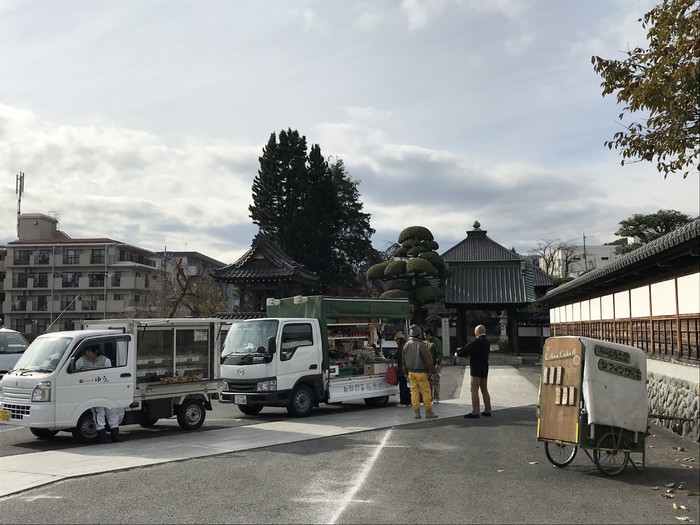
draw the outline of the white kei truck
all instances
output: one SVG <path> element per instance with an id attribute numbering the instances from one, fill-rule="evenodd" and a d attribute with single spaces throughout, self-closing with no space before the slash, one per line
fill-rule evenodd
<path id="1" fill-rule="evenodd" d="M 153 426 L 159 419 L 175 417 L 183 430 L 197 430 L 204 422 L 207 410 L 212 410 L 211 400 L 218 398 L 220 353 L 225 334 L 232 322 L 214 318 L 164 318 L 160 319 L 106 319 L 85 321 L 81 330 L 44 333 L 33 341 L 11 371 L 5 375 L 0 383 L 0 422 L 27 427 L 39 439 L 50 439 L 60 431 L 71 432 L 75 441 L 82 443 L 96 441 L 97 433 L 92 409 L 96 407 L 116 408 L 122 416 L 121 425 L 139 424 L 145 427 Z M 111 367 L 86 371 L 76 370 L 76 363 L 83 355 L 87 346 L 99 345 L 100 350 L 111 362 Z"/>
<path id="2" fill-rule="evenodd" d="M 295 296 L 288 298 L 267 300 L 267 318 L 250 319 L 232 325 L 225 342 L 221 362 L 221 388 L 219 402 L 236 404 L 242 413 L 256 416 L 265 406 L 284 407 L 293 417 L 307 416 L 319 403 L 336 403 L 362 399 L 369 406 L 386 406 L 390 395 L 398 394 L 398 386 L 387 384 L 386 371 L 390 364 L 381 353 L 382 334 L 387 322 L 400 324 L 403 331 L 412 313 L 408 299 L 379 299 L 318 296 Z"/>

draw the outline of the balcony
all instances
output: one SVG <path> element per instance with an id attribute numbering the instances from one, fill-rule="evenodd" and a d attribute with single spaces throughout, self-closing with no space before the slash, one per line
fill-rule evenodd
<path id="1" fill-rule="evenodd" d="M 22 312 L 26 311 L 27 307 L 27 305 L 26 301 L 20 301 L 16 300 L 18 301 L 13 301 L 12 304 L 11 311 L 16 312 Z"/>

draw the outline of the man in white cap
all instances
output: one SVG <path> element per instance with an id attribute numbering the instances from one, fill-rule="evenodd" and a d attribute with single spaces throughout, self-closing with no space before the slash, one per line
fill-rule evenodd
<path id="1" fill-rule="evenodd" d="M 419 326 L 414 324 L 410 326 L 409 332 L 410 338 L 404 345 L 403 356 L 403 366 L 404 374 L 408 376 L 411 387 L 411 401 L 415 414 L 416 419 L 421 419 L 420 402 L 421 395 L 426 411 L 426 418 L 430 419 L 439 417 L 432 411 L 432 404 L 431 391 L 428 373 L 435 373 L 435 367 L 427 346 L 421 338 L 422 330 Z"/>

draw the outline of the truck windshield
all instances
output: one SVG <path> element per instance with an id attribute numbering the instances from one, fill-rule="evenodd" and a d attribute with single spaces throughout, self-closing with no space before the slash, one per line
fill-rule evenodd
<path id="1" fill-rule="evenodd" d="M 72 339 L 69 337 L 41 337 L 34 340 L 23 354 L 14 367 L 15 370 L 32 370 L 53 371 L 61 360 Z"/>
<path id="2" fill-rule="evenodd" d="M 267 341 L 269 337 L 275 337 L 278 329 L 278 320 L 261 320 L 233 324 L 226 338 L 222 354 L 222 358 L 230 355 L 244 355 L 257 352 L 264 353 L 267 349 Z"/>

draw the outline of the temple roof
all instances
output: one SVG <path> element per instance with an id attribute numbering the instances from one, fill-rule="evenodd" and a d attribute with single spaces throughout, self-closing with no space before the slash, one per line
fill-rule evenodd
<path id="1" fill-rule="evenodd" d="M 232 264 L 218 269 L 211 272 L 211 276 L 216 280 L 234 284 L 243 284 L 288 281 L 310 284 L 318 280 L 318 275 L 308 270 L 304 266 L 290 258 L 275 242 L 258 236 L 253 242 L 252 246 L 242 257 Z"/>
<path id="2" fill-rule="evenodd" d="M 522 258 L 516 253 L 491 240 L 476 220 L 472 230 L 467 231 L 467 238 L 445 252 L 442 256 L 447 263 L 452 276 L 446 280 L 445 293 L 445 304 L 450 305 L 467 305 L 474 308 L 502 307 L 508 305 L 525 305 L 536 301 L 535 287 L 548 287 L 554 283 L 551 277 Z"/>

